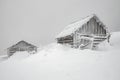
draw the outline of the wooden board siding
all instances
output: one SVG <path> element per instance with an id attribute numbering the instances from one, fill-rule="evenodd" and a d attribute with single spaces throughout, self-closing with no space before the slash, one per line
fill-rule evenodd
<path id="1" fill-rule="evenodd" d="M 76 48 L 77 48 L 79 44 L 78 41 L 77 35 L 77 31 L 74 32 L 73 41 L 73 47 Z"/>
<path id="2" fill-rule="evenodd" d="M 80 28 L 78 30 L 79 33 L 84 34 L 91 35 L 89 34 L 99 35 L 103 36 L 101 35 L 105 36 L 106 35 L 106 31 L 103 27 L 105 26 L 101 24 L 96 21 L 96 19 L 92 18 L 90 21 L 85 24 Z"/>
<path id="3" fill-rule="evenodd" d="M 73 45 L 73 36 L 71 35 L 67 35 L 69 36 L 59 38 L 58 37 L 57 42 L 63 44 L 68 44 Z"/>

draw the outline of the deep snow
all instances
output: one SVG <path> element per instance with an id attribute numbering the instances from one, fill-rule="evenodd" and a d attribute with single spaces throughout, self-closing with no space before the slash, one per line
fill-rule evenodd
<path id="1" fill-rule="evenodd" d="M 36 54 L 30 55 L 26 52 L 21 53 L 17 53 L 6 60 L 1 62 L 0 65 L 0 80 L 120 80 L 120 62 L 119 64 L 120 58 L 120 36 L 120 32 L 115 32 L 114 34 L 113 32 L 110 41 L 110 45 L 105 42 L 104 42 L 99 45 L 99 49 L 95 51 L 87 49 L 86 50 L 82 50 L 74 49 L 58 44 L 54 43 L 49 45 L 45 47 Z"/>

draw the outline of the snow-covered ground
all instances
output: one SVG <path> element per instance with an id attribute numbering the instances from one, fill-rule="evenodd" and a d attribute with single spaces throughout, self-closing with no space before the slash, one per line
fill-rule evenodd
<path id="1" fill-rule="evenodd" d="M 0 62 L 0 80 L 120 80 L 120 62 L 119 64 L 120 58 L 120 36 L 120 32 L 113 32 L 110 41 L 111 42 L 110 45 L 105 42 L 101 44 L 100 45 L 98 50 L 97 51 L 89 50 L 90 49 L 82 50 L 74 49 L 58 44 L 54 43 L 49 45 L 45 47 L 36 54 L 30 55 L 26 52 L 21 53 L 17 53 L 6 60 Z"/>

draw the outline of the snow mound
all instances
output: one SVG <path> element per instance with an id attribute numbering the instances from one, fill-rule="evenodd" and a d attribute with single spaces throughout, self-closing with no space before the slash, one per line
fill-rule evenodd
<path id="1" fill-rule="evenodd" d="M 0 62 L 6 60 L 8 57 L 8 55 L 1 55 L 0 58 Z"/>
<path id="2" fill-rule="evenodd" d="M 30 56 L 30 53 L 26 52 L 28 51 L 25 51 L 21 52 L 17 52 L 12 55 L 13 56 L 8 57 L 6 61 L 15 61 L 22 60 Z"/>
<path id="3" fill-rule="evenodd" d="M 108 51 L 113 48 L 110 44 L 110 42 L 109 44 L 107 40 L 106 40 L 104 41 L 98 45 L 98 49 L 96 50 L 103 51 Z"/>
<path id="4" fill-rule="evenodd" d="M 116 48 L 120 48 L 120 32 L 113 32 L 111 35 L 110 42 L 111 46 L 114 46 Z"/>

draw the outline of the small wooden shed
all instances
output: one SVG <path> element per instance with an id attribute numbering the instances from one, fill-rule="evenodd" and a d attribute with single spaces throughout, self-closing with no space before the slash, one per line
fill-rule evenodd
<path id="1" fill-rule="evenodd" d="M 7 52 L 8 56 L 10 56 L 14 54 L 15 52 L 20 51 L 26 51 L 32 54 L 36 53 L 37 51 L 37 47 L 31 44 L 26 42 L 23 40 L 14 45 L 8 48 L 7 47 Z"/>
<path id="2" fill-rule="evenodd" d="M 82 20 L 75 22 L 71 24 L 66 27 L 65 28 L 60 34 L 56 37 L 57 43 L 63 44 L 67 45 L 65 44 L 69 45 L 74 48 L 87 49 L 95 49 L 98 45 L 99 44 L 105 40 L 108 39 L 108 38 L 110 34 L 107 28 L 100 20 L 95 14 L 91 14 L 93 15 L 87 16 L 87 17 L 82 19 Z"/>

